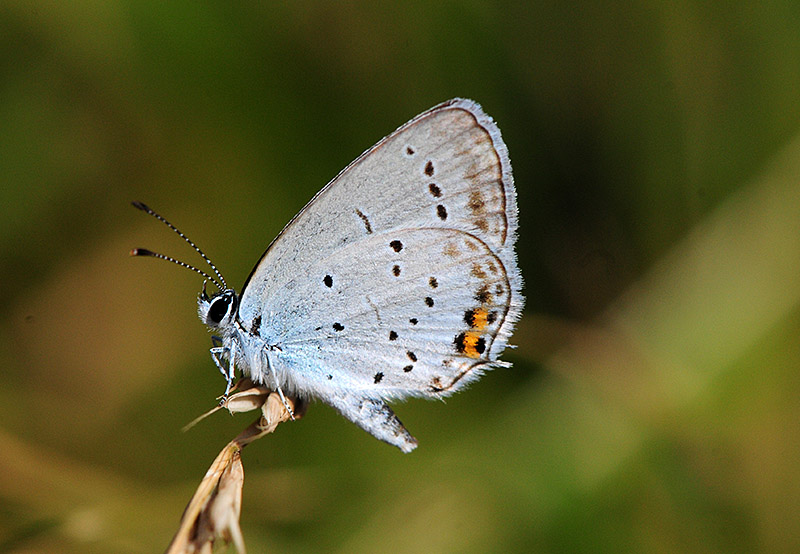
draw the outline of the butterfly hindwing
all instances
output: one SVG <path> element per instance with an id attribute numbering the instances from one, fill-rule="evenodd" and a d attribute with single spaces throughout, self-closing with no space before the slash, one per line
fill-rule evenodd
<path id="1" fill-rule="evenodd" d="M 508 315 L 511 290 L 506 270 L 501 260 L 479 239 L 460 231 L 430 228 L 375 234 L 336 252 L 309 268 L 313 277 L 299 276 L 286 285 L 293 291 L 270 304 L 274 311 L 270 320 L 259 332 L 263 341 L 280 346 L 280 355 L 275 356 L 275 365 L 289 380 L 299 374 L 309 380 L 318 397 L 322 389 L 337 388 L 358 389 L 371 396 L 386 398 L 447 395 L 478 375 L 481 368 L 495 361 L 501 349 L 495 341 Z"/>

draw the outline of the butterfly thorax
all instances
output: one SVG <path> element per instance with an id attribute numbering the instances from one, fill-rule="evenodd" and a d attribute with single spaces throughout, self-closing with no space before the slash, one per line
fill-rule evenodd
<path id="1" fill-rule="evenodd" d="M 227 394 L 233 383 L 236 366 L 243 374 L 248 375 L 256 382 L 291 391 L 295 390 L 293 386 L 276 375 L 272 375 L 269 379 L 270 371 L 269 351 L 281 349 L 269 344 L 259 334 L 245 328 L 238 315 L 239 297 L 233 289 L 226 289 L 210 297 L 203 291 L 198 299 L 198 315 L 214 334 L 214 345 L 210 350 L 215 363 L 228 382 Z"/>
<path id="2" fill-rule="evenodd" d="M 239 297 L 233 289 L 225 289 L 209 297 L 206 292 L 205 287 L 198 298 L 198 315 L 201 320 L 215 334 L 212 338 L 214 345 L 211 349 L 211 355 L 220 371 L 227 380 L 227 387 L 225 392 L 226 396 L 232 387 L 237 361 L 241 367 L 248 364 L 243 363 L 240 335 L 236 319 Z M 227 368 L 223 362 L 228 361 Z"/>

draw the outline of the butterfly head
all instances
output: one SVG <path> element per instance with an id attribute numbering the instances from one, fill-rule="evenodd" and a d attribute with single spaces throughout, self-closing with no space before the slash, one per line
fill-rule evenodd
<path id="1" fill-rule="evenodd" d="M 201 320 L 208 326 L 213 329 L 225 328 L 231 325 L 234 321 L 238 305 L 238 297 L 233 289 L 225 289 L 209 297 L 206 291 L 205 284 L 198 300 L 198 313 Z"/>

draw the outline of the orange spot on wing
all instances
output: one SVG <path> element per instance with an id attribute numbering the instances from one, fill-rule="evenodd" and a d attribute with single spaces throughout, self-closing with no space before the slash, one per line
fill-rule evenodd
<path id="1" fill-rule="evenodd" d="M 472 327 L 477 330 L 481 331 L 487 327 L 488 321 L 488 310 L 481 308 L 473 310 L 473 320 Z"/>
<path id="2" fill-rule="evenodd" d="M 481 267 L 480 263 L 473 263 L 472 265 L 471 274 L 475 277 L 481 280 L 485 280 L 487 276 Z"/>
<path id="3" fill-rule="evenodd" d="M 470 331 L 465 334 L 464 343 L 464 354 L 471 358 L 479 358 L 484 350 L 483 341 L 479 332 L 474 331 Z"/>
<path id="4" fill-rule="evenodd" d="M 456 258 L 459 256 L 459 251 L 457 247 L 452 243 L 447 243 L 444 248 L 443 253 L 444 255 L 449 257 Z"/>

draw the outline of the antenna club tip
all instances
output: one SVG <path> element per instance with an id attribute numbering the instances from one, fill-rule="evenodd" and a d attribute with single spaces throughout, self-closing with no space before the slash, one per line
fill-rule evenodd
<path id="1" fill-rule="evenodd" d="M 147 205 L 141 202 L 137 201 L 133 201 L 132 200 L 131 205 L 138 209 L 146 212 L 150 212 L 151 210 Z"/>
<path id="2" fill-rule="evenodd" d="M 135 248 L 130 251 L 130 255 L 133 256 L 152 256 L 153 254 L 154 253 L 150 251 L 145 249 L 139 248 Z"/>

